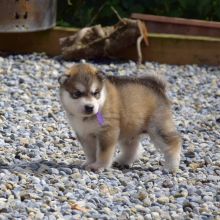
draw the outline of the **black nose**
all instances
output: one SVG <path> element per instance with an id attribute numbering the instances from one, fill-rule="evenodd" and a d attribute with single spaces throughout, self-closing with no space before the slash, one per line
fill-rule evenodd
<path id="1" fill-rule="evenodd" d="M 93 112 L 94 106 L 92 105 L 85 105 L 85 113 L 90 114 Z"/>

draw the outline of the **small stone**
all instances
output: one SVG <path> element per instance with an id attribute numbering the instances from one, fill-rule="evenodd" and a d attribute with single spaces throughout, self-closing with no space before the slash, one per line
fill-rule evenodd
<path id="1" fill-rule="evenodd" d="M 134 207 L 132 207 L 131 210 L 132 213 L 136 213 L 137 211 L 138 210 Z"/>
<path id="2" fill-rule="evenodd" d="M 189 151 L 184 154 L 184 155 L 189 158 L 194 158 L 195 156 L 195 152 L 193 151 Z"/>
<path id="3" fill-rule="evenodd" d="M 7 203 L 7 199 L 1 198 L 0 199 L 0 210 L 6 209 L 8 207 Z"/>
<path id="4" fill-rule="evenodd" d="M 205 159 L 206 164 L 207 164 L 211 165 L 212 163 L 212 158 L 211 160 L 210 156 L 206 156 Z"/>
<path id="5" fill-rule="evenodd" d="M 103 210 L 105 214 L 110 215 L 111 213 L 111 209 L 107 207 L 104 207 Z"/>
<path id="6" fill-rule="evenodd" d="M 44 214 L 38 211 L 35 215 L 35 219 L 39 219 L 39 220 L 44 218 Z"/>
<path id="7" fill-rule="evenodd" d="M 142 201 L 149 196 L 147 194 L 146 192 L 140 192 L 138 196 L 138 199 Z"/>
<path id="8" fill-rule="evenodd" d="M 56 220 L 57 218 L 53 215 L 49 215 L 48 220 Z"/>
<path id="9" fill-rule="evenodd" d="M 220 94 L 220 90 L 219 88 L 216 92 L 216 96 L 218 96 L 219 98 Z"/>
<path id="10" fill-rule="evenodd" d="M 152 212 L 151 215 L 152 215 L 152 219 L 155 220 L 160 220 L 160 216 L 159 213 L 155 212 Z"/>
<path id="11" fill-rule="evenodd" d="M 144 216 L 144 220 L 152 220 L 152 218 L 151 214 L 147 214 Z"/>
<path id="12" fill-rule="evenodd" d="M 169 197 L 163 196 L 162 196 L 158 198 L 157 201 L 158 203 L 163 204 L 169 203 Z"/>
<path id="13" fill-rule="evenodd" d="M 69 175 L 73 174 L 72 173 L 72 170 L 69 168 L 61 168 L 59 169 Z"/>
<path id="14" fill-rule="evenodd" d="M 11 183 L 6 183 L 6 185 L 5 185 L 7 189 L 11 190 L 14 189 L 14 185 Z"/>
<path id="15" fill-rule="evenodd" d="M 59 170 L 55 168 L 50 168 L 49 171 L 49 173 L 57 175 L 59 174 Z"/>
<path id="16" fill-rule="evenodd" d="M 138 204 L 136 206 L 135 204 L 135 209 L 139 212 L 145 212 L 145 207 L 142 206 Z"/>
<path id="17" fill-rule="evenodd" d="M 149 198 L 145 198 L 143 201 L 143 205 L 147 207 L 151 205 L 151 200 Z"/>
<path id="18" fill-rule="evenodd" d="M 204 202 L 213 201 L 213 196 L 204 196 L 203 199 Z"/>
<path id="19" fill-rule="evenodd" d="M 200 163 L 193 162 L 191 163 L 190 163 L 189 167 L 190 165 L 190 167 L 193 171 L 197 170 L 197 169 L 202 167 L 203 165 Z"/>
<path id="20" fill-rule="evenodd" d="M 136 215 L 134 220 L 144 220 L 144 217 L 142 215 L 138 214 Z"/>
<path id="21" fill-rule="evenodd" d="M 200 213 L 209 213 L 210 210 L 209 209 L 208 205 L 204 204 L 203 204 L 201 208 L 199 209 Z"/>
<path id="22" fill-rule="evenodd" d="M 29 140 L 30 139 L 24 138 L 20 138 L 20 144 L 23 145 L 28 145 L 30 143 Z"/>
<path id="23" fill-rule="evenodd" d="M 176 202 L 179 204 L 183 204 L 185 202 L 185 198 L 183 197 L 178 197 L 180 198 L 176 198 Z"/>
<path id="24" fill-rule="evenodd" d="M 173 185 L 172 181 L 170 180 L 165 180 L 162 184 L 163 187 L 167 188 L 171 188 Z"/>
<path id="25" fill-rule="evenodd" d="M 53 132 L 54 130 L 54 128 L 52 127 L 47 127 L 47 131 L 49 132 Z"/>

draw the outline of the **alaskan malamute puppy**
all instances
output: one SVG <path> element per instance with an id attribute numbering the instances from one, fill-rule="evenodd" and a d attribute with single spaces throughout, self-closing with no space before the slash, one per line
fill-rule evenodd
<path id="1" fill-rule="evenodd" d="M 148 133 L 156 148 L 160 150 L 164 155 L 167 167 L 172 171 L 176 171 L 179 167 L 181 147 L 181 139 L 174 125 L 171 112 L 170 103 L 165 93 L 165 85 L 163 81 L 155 76 L 145 76 L 140 78 L 109 76 L 103 74 L 100 70 L 89 64 L 78 64 L 72 66 L 65 75 L 61 76 L 59 80 L 60 84 L 60 96 L 62 105 L 66 112 L 67 117 L 70 124 L 73 128 L 83 148 L 86 158 L 84 165 L 86 169 L 95 171 L 110 167 L 112 163 L 117 144 L 119 146 L 120 152 L 114 161 L 120 165 L 129 165 L 136 160 L 141 146 L 140 139 L 143 133 Z"/>

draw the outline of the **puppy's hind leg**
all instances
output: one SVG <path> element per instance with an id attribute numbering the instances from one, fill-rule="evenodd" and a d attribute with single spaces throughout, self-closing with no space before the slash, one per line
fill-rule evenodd
<path id="1" fill-rule="evenodd" d="M 148 132 L 153 143 L 154 143 L 155 147 L 159 149 L 164 155 L 166 166 L 171 172 L 175 172 L 178 170 L 180 161 L 181 146 L 182 142 L 180 136 L 176 130 L 173 123 L 171 118 L 167 119 L 164 121 L 154 123 L 149 127 Z"/>
<path id="2" fill-rule="evenodd" d="M 114 161 L 116 165 L 124 166 L 128 166 L 130 165 L 141 156 L 142 151 L 142 147 L 140 142 L 139 141 L 139 137 L 136 137 L 129 140 L 124 140 L 120 142 L 120 152 L 118 156 L 116 157 L 115 161 Z"/>

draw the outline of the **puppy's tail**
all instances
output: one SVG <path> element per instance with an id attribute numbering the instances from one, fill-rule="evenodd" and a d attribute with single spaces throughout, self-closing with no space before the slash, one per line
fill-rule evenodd
<path id="1" fill-rule="evenodd" d="M 149 88 L 150 88 L 156 92 L 159 93 L 164 96 L 166 91 L 166 81 L 160 76 L 156 74 L 150 74 L 148 75 L 143 75 L 138 77 L 116 76 L 108 75 L 107 77 L 112 83 L 117 85 L 129 83 L 141 84 Z"/>
<path id="2" fill-rule="evenodd" d="M 165 94 L 166 92 L 167 84 L 164 78 L 163 77 L 156 74 L 149 74 L 151 75 L 147 75 L 143 77 L 141 77 L 145 86 L 149 87 L 155 91 L 160 93 Z"/>

